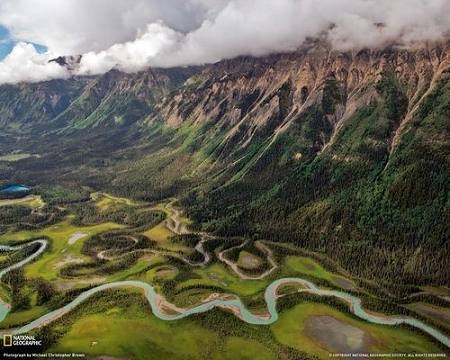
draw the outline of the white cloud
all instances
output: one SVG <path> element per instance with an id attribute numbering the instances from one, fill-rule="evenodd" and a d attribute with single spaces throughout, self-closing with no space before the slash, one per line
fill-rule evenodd
<path id="1" fill-rule="evenodd" d="M 62 54 L 79 54 L 91 51 L 101 51 L 115 44 L 134 40 L 139 32 L 146 29 L 147 25 L 160 20 L 176 31 L 189 32 L 201 25 L 204 20 L 219 10 L 227 0 L 78 0 L 13 0 L 0 0 L 0 22 L 8 28 L 12 36 L 18 39 L 45 45 L 53 51 Z"/>
<path id="2" fill-rule="evenodd" d="M 158 22 L 148 25 L 146 32 L 133 41 L 122 44 L 116 44 L 104 51 L 96 53 L 90 52 L 83 55 L 78 73 L 81 74 L 98 74 L 103 73 L 113 68 L 128 72 L 138 71 L 148 66 L 156 57 L 161 56 L 164 51 L 169 51 L 172 47 L 177 45 L 182 37 L 182 35 Z"/>
<path id="3" fill-rule="evenodd" d="M 40 0 L 38 7 L 33 0 L 2 0 L 0 7 L 0 21 L 8 27 L 15 38 L 43 44 L 52 52 L 60 55 L 71 54 L 84 54 L 80 70 L 80 74 L 101 73 L 115 67 L 125 71 L 136 71 L 149 66 L 171 66 L 207 63 L 242 55 L 263 55 L 274 52 L 287 51 L 297 48 L 309 37 L 325 36 L 336 48 L 343 49 L 380 46 L 393 41 L 407 44 L 413 41 L 432 40 L 448 35 L 450 28 L 450 0 L 215 0 Z"/>
<path id="4" fill-rule="evenodd" d="M 52 58 L 50 53 L 41 54 L 37 52 L 33 45 L 21 42 L 16 45 L 13 50 L 0 64 L 0 84 L 5 83 L 34 82 L 44 81 L 57 78 L 64 78 L 70 76 L 66 69 L 61 67 L 54 62 L 50 63 L 47 61 Z"/>

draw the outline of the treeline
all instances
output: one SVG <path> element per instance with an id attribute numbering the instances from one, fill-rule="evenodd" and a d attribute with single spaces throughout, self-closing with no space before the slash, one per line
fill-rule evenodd
<path id="1" fill-rule="evenodd" d="M 39 248 L 41 244 L 35 244 L 26 246 L 18 250 L 12 251 L 1 251 L 0 249 L 0 255 L 5 255 L 6 257 L 7 258 L 1 260 L 0 263 L 0 269 L 3 269 L 15 264 L 28 257 L 35 253 Z"/>
<path id="2" fill-rule="evenodd" d="M 41 278 L 36 278 L 31 280 L 25 277 L 23 269 L 19 268 L 20 269 L 13 269 L 4 275 L 1 281 L 2 285 L 7 287 L 11 295 L 11 300 L 12 306 L 11 311 L 14 312 L 22 311 L 31 309 L 32 306 L 39 306 L 46 305 L 57 295 L 57 291 L 51 282 Z M 32 294 L 36 293 L 35 303 L 32 303 Z"/>
<path id="3" fill-rule="evenodd" d="M 17 205 L 12 205 L 10 206 L 4 206 L 0 207 L 0 234 L 8 231 L 13 232 L 24 230 L 31 230 L 40 229 L 54 224 L 61 220 L 67 213 L 61 209 L 47 205 L 42 208 L 37 209 L 33 209 L 29 207 Z"/>
<path id="4" fill-rule="evenodd" d="M 107 211 L 99 211 L 94 202 L 82 202 L 80 203 L 72 204 L 69 208 L 71 212 L 75 213 L 74 224 L 83 226 L 107 222 L 113 222 L 131 227 L 135 229 L 139 228 L 151 228 L 165 219 L 165 214 L 161 211 L 142 209 L 139 207 L 123 205 L 113 207 Z"/>
<path id="5" fill-rule="evenodd" d="M 392 151 L 388 145 L 405 110 L 405 97 L 397 80 L 390 73 L 377 85 L 381 100 L 359 110 L 346 123 L 336 137 L 334 145 L 319 155 L 309 156 L 304 152 L 300 162 L 291 158 L 300 148 L 294 146 L 293 136 L 302 137 L 303 123 L 296 123 L 262 156 L 249 174 L 238 181 L 211 191 L 200 187 L 187 194 L 182 200 L 190 218 L 204 229 L 225 237 L 242 236 L 249 239 L 264 239 L 276 242 L 288 242 L 330 257 L 355 276 L 387 283 L 418 285 L 432 284 L 450 286 L 450 211 L 448 199 L 450 188 L 450 169 L 448 146 L 450 129 L 448 125 L 449 109 L 450 80 L 444 79 L 420 109 L 412 124 L 407 136 L 403 137 L 401 144 Z M 441 141 L 427 141 L 439 137 Z"/>

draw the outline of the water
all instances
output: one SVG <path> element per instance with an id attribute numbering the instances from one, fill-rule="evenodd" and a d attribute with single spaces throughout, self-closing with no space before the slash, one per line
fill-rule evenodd
<path id="1" fill-rule="evenodd" d="M 16 251 L 28 246 L 30 246 L 37 243 L 40 244 L 40 248 L 34 253 L 25 259 L 4 269 L 0 270 L 0 280 L 4 275 L 12 270 L 17 269 L 32 261 L 45 251 L 48 243 L 46 240 L 37 240 L 30 243 L 24 245 L 14 246 L 0 245 L 0 253 L 5 252 Z M 9 312 L 11 308 L 11 306 L 0 299 L 0 322 L 2 322 L 5 318 Z"/>
<path id="2" fill-rule="evenodd" d="M 30 187 L 29 189 L 27 186 L 19 184 L 10 184 L 0 190 L 0 193 L 19 193 L 26 192 L 30 191 Z"/>
<path id="3" fill-rule="evenodd" d="M 182 319 L 194 314 L 203 313 L 217 307 L 221 308 L 232 309 L 240 319 L 250 324 L 259 325 L 269 325 L 277 321 L 279 316 L 276 306 L 277 302 L 276 292 L 279 287 L 285 284 L 298 284 L 303 288 L 298 291 L 323 296 L 331 296 L 345 301 L 350 304 L 351 312 L 360 318 L 369 322 L 383 325 L 396 326 L 404 324 L 417 328 L 430 335 L 446 346 L 450 348 L 450 340 L 446 335 L 418 320 L 409 317 L 373 315 L 367 312 L 362 308 L 360 299 L 353 295 L 341 291 L 321 289 L 311 282 L 300 278 L 284 278 L 273 281 L 266 289 L 264 295 L 269 316 L 264 317 L 255 315 L 248 310 L 239 298 L 228 300 L 213 300 L 193 307 L 189 309 L 183 309 L 179 314 L 167 314 L 161 311 L 158 301 L 161 297 L 150 284 L 140 281 L 121 281 L 102 285 L 86 291 L 81 294 L 70 303 L 35 320 L 24 326 L 13 330 L 8 330 L 13 334 L 23 334 L 48 324 L 63 316 L 95 294 L 108 289 L 123 287 L 135 287 L 143 290 L 154 315 L 162 320 L 171 321 Z M 0 272 L 0 278 L 8 271 L 22 266 L 31 261 L 45 250 L 48 241 L 38 240 L 41 246 L 37 252 L 26 259 Z M 0 301 L 0 322 L 4 319 L 9 311 L 9 305 Z M 10 247 L 0 246 L 2 251 L 16 250 L 21 247 Z"/>

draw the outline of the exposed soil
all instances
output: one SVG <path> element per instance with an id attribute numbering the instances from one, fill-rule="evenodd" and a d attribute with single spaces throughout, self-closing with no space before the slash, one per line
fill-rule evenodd
<path id="1" fill-rule="evenodd" d="M 77 241 L 87 236 L 88 236 L 88 234 L 80 232 L 75 232 L 68 240 L 68 244 L 71 245 L 75 244 Z"/>
<path id="2" fill-rule="evenodd" d="M 246 270 L 250 270 L 257 269 L 261 266 L 262 260 L 258 257 L 255 255 L 248 253 L 241 255 L 238 262 L 238 266 Z"/>
<path id="3" fill-rule="evenodd" d="M 305 327 L 305 331 L 307 335 L 319 343 L 330 352 L 341 353 L 350 353 L 354 354 L 361 353 L 367 353 L 370 345 L 374 342 L 370 335 L 363 330 L 359 328 L 340 321 L 330 316 L 311 316 L 306 320 Z"/>

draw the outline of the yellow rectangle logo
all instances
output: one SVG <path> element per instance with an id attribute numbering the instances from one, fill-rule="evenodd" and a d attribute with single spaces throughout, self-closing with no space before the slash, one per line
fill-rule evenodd
<path id="1" fill-rule="evenodd" d="M 12 335 L 4 335 L 3 338 L 3 346 L 6 347 L 11 347 L 12 345 Z"/>

